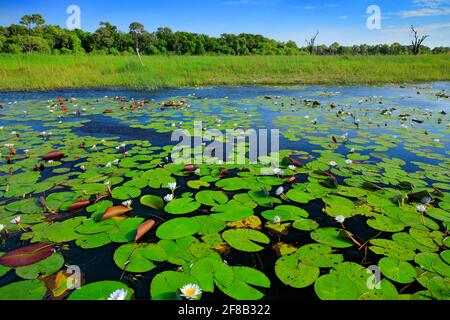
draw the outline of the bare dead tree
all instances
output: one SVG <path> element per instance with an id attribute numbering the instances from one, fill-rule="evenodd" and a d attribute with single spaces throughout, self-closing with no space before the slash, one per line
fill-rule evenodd
<path id="1" fill-rule="evenodd" d="M 129 29 L 133 39 L 135 42 L 135 50 L 140 63 L 143 67 L 143 62 L 140 53 L 140 40 L 142 36 L 145 32 L 144 26 L 140 23 L 136 22 L 134 22 L 130 24 Z"/>
<path id="2" fill-rule="evenodd" d="M 310 54 L 314 54 L 315 47 L 315 43 L 317 38 L 319 34 L 319 31 L 317 31 L 315 35 L 310 39 L 306 39 L 307 47 L 308 50 Z"/>
<path id="3" fill-rule="evenodd" d="M 415 55 L 419 54 L 421 45 L 429 36 L 430 35 L 425 35 L 421 36 L 419 35 L 417 30 L 415 29 L 413 25 L 411 25 L 411 32 L 413 37 L 412 42 L 412 51 L 414 55 Z"/>

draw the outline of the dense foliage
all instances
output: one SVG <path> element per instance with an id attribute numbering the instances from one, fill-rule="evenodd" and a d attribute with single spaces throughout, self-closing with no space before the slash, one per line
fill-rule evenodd
<path id="1" fill-rule="evenodd" d="M 211 37 L 206 35 L 186 32 L 174 32 L 168 28 L 159 28 L 154 32 L 145 31 L 144 27 L 138 23 L 131 23 L 129 32 L 124 32 L 108 22 L 101 22 L 99 29 L 92 33 L 81 30 L 68 30 L 55 25 L 46 25 L 43 17 L 38 14 L 22 17 L 20 24 L 13 24 L 8 27 L 0 26 L 0 52 L 7 53 L 35 52 L 57 54 L 77 54 L 81 53 L 102 54 L 133 54 L 138 46 L 138 50 L 145 55 L 168 54 L 187 55 L 294 55 L 309 54 L 308 47 L 299 48 L 294 41 L 281 42 L 267 38 L 261 35 L 247 34 L 243 33 L 238 35 L 230 34 L 223 34 L 219 37 Z M 320 55 L 360 55 L 391 54 L 395 55 L 410 54 L 412 47 L 399 44 L 367 45 L 342 46 L 338 43 L 334 43 L 330 46 L 320 45 L 315 48 L 314 53 Z M 445 53 L 450 52 L 450 47 L 439 47 L 432 49 L 422 46 L 421 53 Z"/>

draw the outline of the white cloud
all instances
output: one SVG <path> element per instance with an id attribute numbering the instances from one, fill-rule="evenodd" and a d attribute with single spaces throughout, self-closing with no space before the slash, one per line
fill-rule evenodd
<path id="1" fill-rule="evenodd" d="M 424 8 L 420 9 L 400 12 L 400 15 L 405 18 L 416 17 L 425 17 L 440 16 L 449 15 L 450 13 L 450 8 L 435 9 L 431 8 Z"/>
<path id="2" fill-rule="evenodd" d="M 399 12 L 399 15 L 404 18 L 417 17 L 423 17 L 444 16 L 450 14 L 450 0 L 412 0 L 413 7 L 417 9 L 410 10 L 406 10 Z"/>
<path id="3" fill-rule="evenodd" d="M 434 31 L 445 29 L 450 29 L 450 23 L 445 23 L 441 24 L 432 24 L 416 27 L 416 30 L 421 33 L 430 33 Z M 382 31 L 389 33 L 410 33 L 411 31 L 410 27 L 404 27 L 400 28 L 393 28 L 385 29 Z"/>

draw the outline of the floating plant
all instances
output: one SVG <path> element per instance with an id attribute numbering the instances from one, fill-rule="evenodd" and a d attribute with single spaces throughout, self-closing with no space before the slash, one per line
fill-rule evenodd
<path id="1" fill-rule="evenodd" d="M 137 299 L 174 300 L 224 297 L 246 300 L 293 298 L 282 296 L 285 288 L 326 300 L 450 299 L 450 186 L 449 135 L 448 101 L 437 98 L 435 90 L 416 98 L 414 88 L 401 88 L 409 98 L 399 97 L 396 89 L 360 88 L 362 95 L 354 96 L 343 87 L 342 93 L 300 87 L 258 90 L 258 97 L 251 89 L 240 98 L 224 98 L 220 89 L 202 89 L 209 98 L 181 95 L 158 101 L 119 97 L 40 100 L 23 100 L 2 108 L 0 136 L 0 299 L 21 299 L 122 300 Z M 269 156 L 261 156 L 256 164 L 246 159 L 240 164 L 212 161 L 203 164 L 173 163 L 172 149 L 176 143 L 170 140 L 173 130 L 181 129 L 192 134 L 197 121 L 206 129 L 280 128 L 279 166 L 268 168 Z M 81 266 L 80 289 L 67 285 L 69 263 Z M 363 96 L 372 90 L 386 90 L 384 99 Z M 380 272 L 380 281 L 373 281 L 374 268 Z M 108 271 L 100 277 L 97 267 Z M 245 152 L 249 152 L 252 146 L 246 143 Z"/>

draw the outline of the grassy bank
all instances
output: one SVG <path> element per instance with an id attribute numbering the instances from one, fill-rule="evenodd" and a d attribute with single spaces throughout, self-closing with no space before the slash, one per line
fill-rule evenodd
<path id="1" fill-rule="evenodd" d="M 342 84 L 346 85 L 359 84 L 406 83 L 450 80 L 450 55 L 408 56 L 375 56 L 361 57 L 301 56 L 297 57 L 285 56 L 258 56 L 236 57 L 229 56 L 207 57 L 176 56 L 172 57 L 155 56 L 143 58 L 145 67 L 140 66 L 136 58 L 132 56 L 57 56 L 35 55 L 0 55 L 0 90 L 54 89 L 59 88 L 124 86 L 132 88 L 145 88 L 152 89 L 164 87 L 176 87 L 202 85 L 250 85 L 254 84 L 267 85 L 302 84 Z"/>

